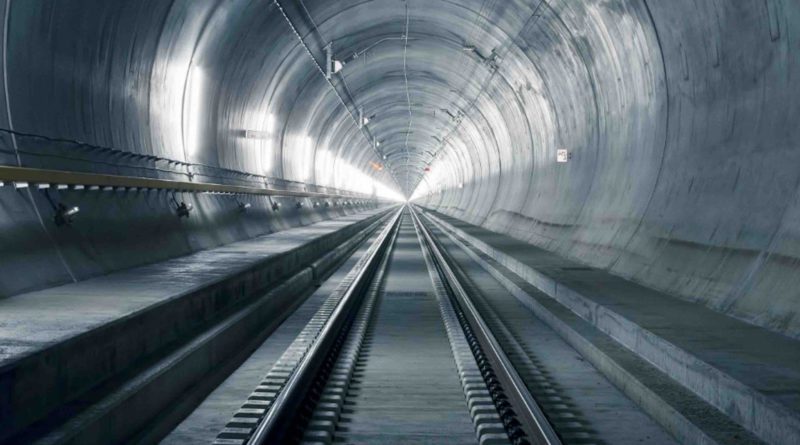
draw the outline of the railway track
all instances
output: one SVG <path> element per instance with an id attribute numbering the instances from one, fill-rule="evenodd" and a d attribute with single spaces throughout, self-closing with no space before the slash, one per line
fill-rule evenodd
<path id="1" fill-rule="evenodd" d="M 333 443 L 471 443 L 496 444 L 561 444 L 561 439 L 498 340 L 429 230 L 409 206 L 398 212 L 340 284 L 335 289 L 217 437 L 216 444 Z"/>
<path id="2" fill-rule="evenodd" d="M 208 316 L 209 322 L 187 333 L 167 349 L 154 351 L 145 362 L 68 404 L 6 443 L 52 444 L 160 443 L 177 445 L 214 442 L 219 445 L 284 444 L 582 444 L 675 443 L 668 434 L 508 292 L 461 246 L 422 212 L 408 206 L 376 214 L 309 264 L 298 264 L 296 275 L 276 281 L 264 292 L 242 293 L 242 301 L 230 308 L 220 307 Z"/>

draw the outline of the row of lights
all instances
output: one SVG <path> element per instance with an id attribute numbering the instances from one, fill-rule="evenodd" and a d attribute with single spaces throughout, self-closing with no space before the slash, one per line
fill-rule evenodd
<path id="1" fill-rule="evenodd" d="M 180 218 L 188 217 L 193 207 L 191 203 L 179 202 L 175 201 L 176 208 L 176 212 Z M 312 206 L 316 208 L 323 206 L 327 208 L 338 205 L 336 201 L 315 201 Z M 341 201 L 341 206 L 364 205 L 368 202 L 364 200 L 351 201 Z M 239 202 L 237 199 L 237 205 L 240 211 L 244 213 L 251 208 L 251 203 Z M 271 206 L 272 210 L 276 212 L 280 210 L 281 206 L 280 202 L 270 201 L 272 202 Z M 299 200 L 295 204 L 295 209 L 303 209 L 304 203 Z"/>
<path id="2" fill-rule="evenodd" d="M 158 190 L 151 188 L 100 186 L 69 185 L 63 184 L 53 185 L 46 183 L 33 184 L 35 188 L 44 192 L 54 209 L 54 223 L 58 226 L 70 225 L 81 209 L 77 206 L 71 206 L 60 202 L 56 204 L 51 199 L 49 192 L 50 188 L 54 187 L 58 190 L 66 190 L 113 191 L 119 189 L 127 191 L 139 191 Z M 194 208 L 192 204 L 183 201 L 178 202 L 173 195 L 172 200 L 178 218 L 188 218 Z M 361 205 L 367 204 L 367 200 L 347 200 L 339 202 L 342 206 Z M 317 208 L 322 205 L 327 208 L 333 206 L 337 206 L 337 201 L 315 201 L 312 207 Z M 247 212 L 253 205 L 248 202 L 237 201 L 237 206 L 240 212 Z M 31 186 L 26 182 L 16 181 L 11 183 L 16 190 L 25 189 Z M 282 203 L 273 201 L 270 197 L 271 209 L 275 212 L 279 211 Z M 235 193 L 225 192 L 201 192 L 208 194 L 235 195 Z M 295 205 L 298 210 L 304 207 L 303 202 L 298 200 Z M 0 187 L 5 186 L 4 182 L 0 180 Z M 177 190 L 171 190 L 174 194 Z"/>
<path id="3" fill-rule="evenodd" d="M 72 218 L 80 210 L 77 206 L 69 208 L 59 203 L 59 210 L 56 214 L 55 219 L 57 225 L 68 225 L 72 222 Z M 188 218 L 193 209 L 193 205 L 182 201 L 178 202 L 173 198 L 176 213 L 179 218 Z M 237 206 L 240 212 L 245 213 L 252 207 L 251 203 L 237 201 Z M 341 202 L 341 206 L 362 205 L 367 204 L 363 199 L 358 201 L 345 201 Z M 314 202 L 312 207 L 317 208 L 322 204 L 326 208 L 338 205 L 335 201 L 331 204 L 328 200 L 323 203 Z M 271 208 L 274 212 L 278 212 L 282 206 L 280 202 L 276 202 L 272 201 Z M 302 209 L 304 206 L 303 202 L 298 200 L 295 204 L 296 209 Z"/>

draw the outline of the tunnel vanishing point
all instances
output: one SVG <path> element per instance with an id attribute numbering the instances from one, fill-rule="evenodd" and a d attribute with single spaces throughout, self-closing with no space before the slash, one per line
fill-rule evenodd
<path id="1" fill-rule="evenodd" d="M 0 0 L 0 444 L 643 444 L 800 444 L 800 2 L 793 0 Z"/>

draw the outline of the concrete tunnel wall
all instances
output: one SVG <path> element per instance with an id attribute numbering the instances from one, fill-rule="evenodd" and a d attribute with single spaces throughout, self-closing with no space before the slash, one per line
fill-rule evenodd
<path id="1" fill-rule="evenodd" d="M 430 183 L 417 192 L 421 203 L 532 244 L 794 337 L 800 336 L 798 254 L 798 183 L 800 176 L 797 79 L 800 18 L 800 3 L 774 0 L 733 2 L 681 1 L 584 2 L 549 1 L 534 26 L 519 33 L 513 63 L 501 65 L 500 75 L 509 81 L 491 83 L 477 108 L 491 111 L 503 125 L 488 125 L 474 117 L 484 142 L 478 151 L 455 137 L 432 166 Z M 556 148 L 566 148 L 573 155 L 567 164 L 556 164 Z M 463 141 L 474 138 L 464 129 Z"/>
<path id="2" fill-rule="evenodd" d="M 256 94 L 246 73 L 240 80 L 248 94 L 231 93 L 237 86 L 213 85 L 230 64 L 206 59 L 223 56 L 234 43 L 215 39 L 214 34 L 249 15 L 244 2 L 188 1 L 101 1 L 77 2 L 1 1 L 0 8 L 5 14 L 2 68 L 6 83 L 0 103 L 0 127 L 7 131 L 0 132 L 0 164 L 187 180 L 191 171 L 195 180 L 257 187 L 264 185 L 314 191 L 346 190 L 371 195 L 374 190 L 361 178 L 353 178 L 352 171 L 304 187 L 301 174 L 282 174 L 307 161 L 289 150 L 281 163 L 281 152 L 268 149 L 277 130 L 257 139 L 244 139 L 245 129 L 265 132 L 266 122 L 253 122 L 257 113 L 247 111 L 256 101 L 269 101 L 271 93 Z M 34 189 L 15 189 L 8 184 L 0 189 L 0 272 L 0 297 L 52 286 L 241 240 L 362 210 L 372 205 L 345 205 L 337 200 L 303 200 L 304 208 L 296 209 L 297 199 L 179 193 L 164 191 L 100 191 L 48 190 L 51 200 L 81 207 L 74 225 L 58 228 L 53 221 L 53 210 L 44 193 Z M 192 58 L 204 59 L 196 65 L 216 67 L 220 72 L 204 69 L 203 104 L 189 102 Z M 228 123 L 215 136 L 217 111 L 203 113 L 196 137 L 183 136 L 193 130 L 188 120 L 194 109 L 211 110 L 220 97 L 235 103 L 220 104 L 219 119 Z M 172 198 L 194 204 L 190 218 L 178 219 Z M 238 209 L 239 202 L 252 204 L 245 213 Z M 268 25 L 276 35 L 289 29 Z M 284 25 L 274 14 L 268 18 L 276 25 Z M 272 202 L 283 205 L 278 212 L 272 210 Z"/>
<path id="3" fill-rule="evenodd" d="M 205 180 L 250 184 L 265 177 L 371 193 L 372 179 L 443 212 L 794 337 L 800 336 L 798 257 L 799 114 L 796 81 L 800 5 L 786 0 L 612 0 L 484 1 L 306 0 L 302 9 L 297 2 L 253 0 L 83 0 L 75 2 L 2 0 L 4 93 L 0 99 L 0 122 L 13 131 L 52 138 L 0 134 L 0 163 L 184 178 L 188 169 Z M 245 222 L 233 217 L 230 197 L 193 196 L 202 219 L 179 222 L 170 212 L 165 194 L 133 197 L 67 196 L 60 199 L 81 202 L 84 225 L 57 230 L 48 219 L 49 205 L 37 191 L 29 195 L 5 187 L 0 190 L 0 222 L 6 235 L 0 243 L 3 270 L 23 278 L 0 294 L 67 280 L 64 262 L 81 277 L 260 234 L 269 215 L 267 202 Z M 322 64 L 327 43 L 345 66 L 328 84 L 307 52 Z M 556 149 L 567 148 L 573 156 L 566 165 L 554 162 Z M 372 121 L 363 129 L 352 122 L 360 107 Z M 152 246 L 129 258 L 125 252 L 152 239 Z M 173 164 L 127 153 L 160 157 L 186 163 Z"/>

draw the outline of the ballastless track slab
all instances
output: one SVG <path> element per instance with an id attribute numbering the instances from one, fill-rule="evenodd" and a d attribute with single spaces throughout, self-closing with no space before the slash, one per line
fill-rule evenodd
<path id="1" fill-rule="evenodd" d="M 215 440 L 219 444 L 292 443 L 518 443 L 672 443 L 670 437 L 587 364 L 562 380 L 551 372 L 568 369 L 562 364 L 548 364 L 549 357 L 538 357 L 531 350 L 537 339 L 521 338 L 533 331 L 520 328 L 523 319 L 507 325 L 498 320 L 497 310 L 511 313 L 513 298 L 491 284 L 491 278 L 481 273 L 476 283 L 466 277 L 479 272 L 438 235 L 407 207 L 358 253 L 362 258 L 349 260 L 352 270 L 333 275 L 342 281 L 322 301 L 316 313 L 272 367 Z M 608 406 L 591 409 L 599 394 L 611 394 L 618 410 L 615 421 L 628 432 L 610 427 Z M 547 354 L 560 360 L 574 352 L 565 344 L 555 342 L 552 333 L 544 334 Z M 566 392 L 558 383 L 582 374 L 590 384 Z M 588 396 L 585 404 L 571 400 L 583 391 Z"/>

